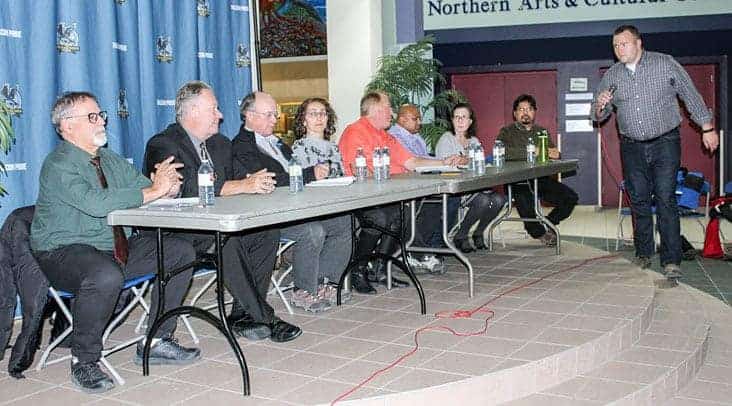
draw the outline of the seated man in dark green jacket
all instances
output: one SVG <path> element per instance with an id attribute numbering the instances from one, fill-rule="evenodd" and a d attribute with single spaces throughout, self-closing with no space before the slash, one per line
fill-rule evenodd
<path id="1" fill-rule="evenodd" d="M 81 389 L 90 393 L 104 392 L 114 387 L 114 382 L 98 366 L 102 348 L 102 334 L 113 313 L 124 280 L 156 272 L 156 238 L 139 234 L 130 236 L 128 230 L 107 225 L 107 215 L 113 210 L 137 207 L 162 197 L 176 194 L 180 185 L 177 169 L 183 165 L 172 163 L 172 158 L 159 163 L 153 182 L 145 177 L 123 158 L 106 148 L 106 112 L 100 110 L 94 95 L 83 91 L 63 94 L 55 103 L 52 110 L 52 122 L 63 140 L 46 158 L 42 167 L 36 209 L 31 229 L 31 247 L 40 266 L 52 286 L 74 294 L 73 317 L 71 379 Z M 158 330 L 150 351 L 150 364 L 183 364 L 200 359 L 200 349 L 182 347 L 172 336 L 177 320 L 171 317 Z M 188 241 L 167 236 L 164 240 L 166 270 L 192 263 L 196 252 Z M 189 268 L 173 277 L 166 286 L 165 302 L 162 306 L 166 310 L 180 305 L 189 286 L 193 271 Z M 158 301 L 157 289 L 153 288 L 151 314 L 157 314 Z M 142 346 L 140 341 L 134 361 L 141 365 Z"/>
<path id="2" fill-rule="evenodd" d="M 501 129 L 497 139 L 502 141 L 506 147 L 506 160 L 525 161 L 527 156 L 526 147 L 531 136 L 536 144 L 538 135 L 547 131 L 542 127 L 535 124 L 535 115 L 537 108 L 536 100 L 532 95 L 522 94 L 513 103 L 513 113 L 515 122 Z M 556 226 L 563 220 L 570 216 L 578 200 L 578 196 L 574 190 L 550 177 L 543 177 L 538 180 L 539 195 L 542 201 L 552 204 L 555 208 L 545 217 Z M 536 218 L 533 194 L 526 182 L 522 182 L 513 185 L 513 197 L 520 216 L 524 218 Z M 542 224 L 534 221 L 525 221 L 524 226 L 526 231 L 535 239 L 539 239 L 548 246 L 556 245 L 556 235 L 550 229 L 546 229 Z M 548 136 L 548 155 L 550 159 L 559 159 L 560 155 L 559 151 Z"/>

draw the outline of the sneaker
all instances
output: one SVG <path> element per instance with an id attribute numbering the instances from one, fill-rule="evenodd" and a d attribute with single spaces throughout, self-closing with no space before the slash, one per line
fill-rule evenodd
<path id="1" fill-rule="evenodd" d="M 442 274 L 445 273 L 445 267 L 443 261 L 435 255 L 431 254 L 428 254 L 423 257 L 421 263 L 428 269 L 430 273 Z"/>
<path id="2" fill-rule="evenodd" d="M 303 309 L 306 311 L 316 313 L 325 311 L 331 309 L 331 302 L 318 296 L 314 296 L 304 289 L 297 289 L 292 292 L 290 301 L 292 305 Z"/>
<path id="3" fill-rule="evenodd" d="M 682 277 L 682 272 L 681 274 L 680 266 L 676 264 L 666 264 L 663 268 L 662 272 L 666 277 L 668 279 L 678 279 Z"/>
<path id="4" fill-rule="evenodd" d="M 557 242 L 557 238 L 553 231 L 547 230 L 543 235 L 538 238 L 540 240 L 548 247 L 552 247 L 556 246 Z"/>
<path id="5" fill-rule="evenodd" d="M 115 385 L 111 378 L 104 372 L 101 369 L 96 361 L 92 362 L 77 362 L 71 364 L 71 379 L 73 383 L 83 391 L 87 393 L 101 393 L 106 392 L 114 388 Z"/>
<path id="6" fill-rule="evenodd" d="M 632 263 L 642 269 L 648 269 L 651 267 L 652 263 L 651 259 L 649 257 L 641 256 L 636 256 L 632 261 Z"/>
<path id="7" fill-rule="evenodd" d="M 337 286 L 326 283 L 318 286 L 318 290 L 317 295 L 318 298 L 326 300 L 333 306 L 337 304 Z M 341 290 L 341 302 L 345 303 L 351 300 L 353 294 L 349 291 Z"/>
<path id="8" fill-rule="evenodd" d="M 188 348 L 181 346 L 175 338 L 162 338 L 150 348 L 149 361 L 149 365 L 180 365 L 189 364 L 200 359 L 200 349 L 196 348 Z M 136 355 L 133 362 L 138 365 L 142 365 L 142 361 L 144 341 L 140 341 L 137 345 Z"/>

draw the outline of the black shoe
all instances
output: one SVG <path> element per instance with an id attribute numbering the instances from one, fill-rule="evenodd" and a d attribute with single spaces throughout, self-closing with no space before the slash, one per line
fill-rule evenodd
<path id="1" fill-rule="evenodd" d="M 277 343 L 282 343 L 286 342 L 291 341 L 298 337 L 302 334 L 302 330 L 298 327 L 276 317 L 273 321 L 269 326 L 271 333 L 270 340 Z"/>
<path id="2" fill-rule="evenodd" d="M 73 383 L 83 391 L 87 393 L 101 393 L 109 391 L 115 387 L 114 383 L 108 375 L 102 371 L 97 362 L 79 362 L 71 364 L 71 379 Z"/>
<path id="3" fill-rule="evenodd" d="M 453 242 L 457 249 L 458 249 L 463 253 L 469 253 L 474 251 L 474 249 L 470 244 L 468 240 L 469 239 L 455 239 Z"/>
<path id="4" fill-rule="evenodd" d="M 237 337 L 242 337 L 252 341 L 262 340 L 270 337 L 272 332 L 269 326 L 264 323 L 240 319 L 240 320 L 230 325 L 233 334 Z"/>
<path id="5" fill-rule="evenodd" d="M 409 287 L 410 283 L 404 280 L 399 279 L 394 277 L 392 277 L 391 282 L 392 287 L 395 288 L 400 288 Z M 380 285 L 387 286 L 387 278 L 386 273 L 383 273 L 378 275 L 378 279 L 377 281 Z"/>
<path id="6" fill-rule="evenodd" d="M 369 281 L 366 276 L 367 272 L 365 269 L 361 269 L 351 272 L 351 282 L 353 289 L 357 292 L 361 294 L 375 294 L 377 293 L 376 289 L 372 287 Z"/>
<path id="7" fill-rule="evenodd" d="M 268 338 L 271 334 L 271 330 L 267 324 L 265 323 L 255 321 L 253 317 L 246 313 L 242 312 L 236 316 L 231 315 L 227 317 L 227 321 L 235 337 L 242 337 L 252 341 L 256 341 Z"/>
<path id="8" fill-rule="evenodd" d="M 154 365 L 182 365 L 192 363 L 200 358 L 200 349 L 196 348 L 187 348 L 180 345 L 176 339 L 172 338 L 162 338 L 150 348 L 149 359 L 149 364 Z M 140 341 L 137 346 L 136 355 L 133 362 L 138 365 L 142 365 L 143 347 L 144 349 L 143 341 Z"/>
<path id="9" fill-rule="evenodd" d="M 477 250 L 483 249 L 487 249 L 487 247 L 485 244 L 484 238 L 481 236 L 473 236 L 473 244 Z"/>

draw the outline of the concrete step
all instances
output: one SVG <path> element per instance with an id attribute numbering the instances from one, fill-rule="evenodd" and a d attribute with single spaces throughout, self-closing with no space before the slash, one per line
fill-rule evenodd
<path id="1" fill-rule="evenodd" d="M 711 324 L 699 302 L 692 300 L 683 300 L 690 296 L 684 285 L 679 287 L 662 291 L 657 295 L 653 321 L 636 343 L 599 367 L 560 384 L 506 404 L 511 406 L 564 404 L 575 405 L 659 405 L 675 397 L 693 381 L 702 368 L 709 347 Z"/>

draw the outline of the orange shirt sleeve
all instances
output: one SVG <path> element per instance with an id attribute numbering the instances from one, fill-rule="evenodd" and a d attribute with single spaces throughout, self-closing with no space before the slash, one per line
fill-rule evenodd
<path id="1" fill-rule="evenodd" d="M 356 122 L 348 126 L 341 135 L 338 146 L 341 153 L 344 168 L 344 174 L 347 176 L 353 176 L 353 173 L 351 169 L 354 163 L 358 147 L 362 146 L 359 140 L 359 130 L 357 127 Z"/>
<path id="2" fill-rule="evenodd" d="M 414 156 L 394 137 L 386 132 L 387 141 L 385 145 L 389 147 L 390 155 L 390 174 L 396 174 L 405 173 L 410 171 L 404 166 L 405 162 Z"/>

